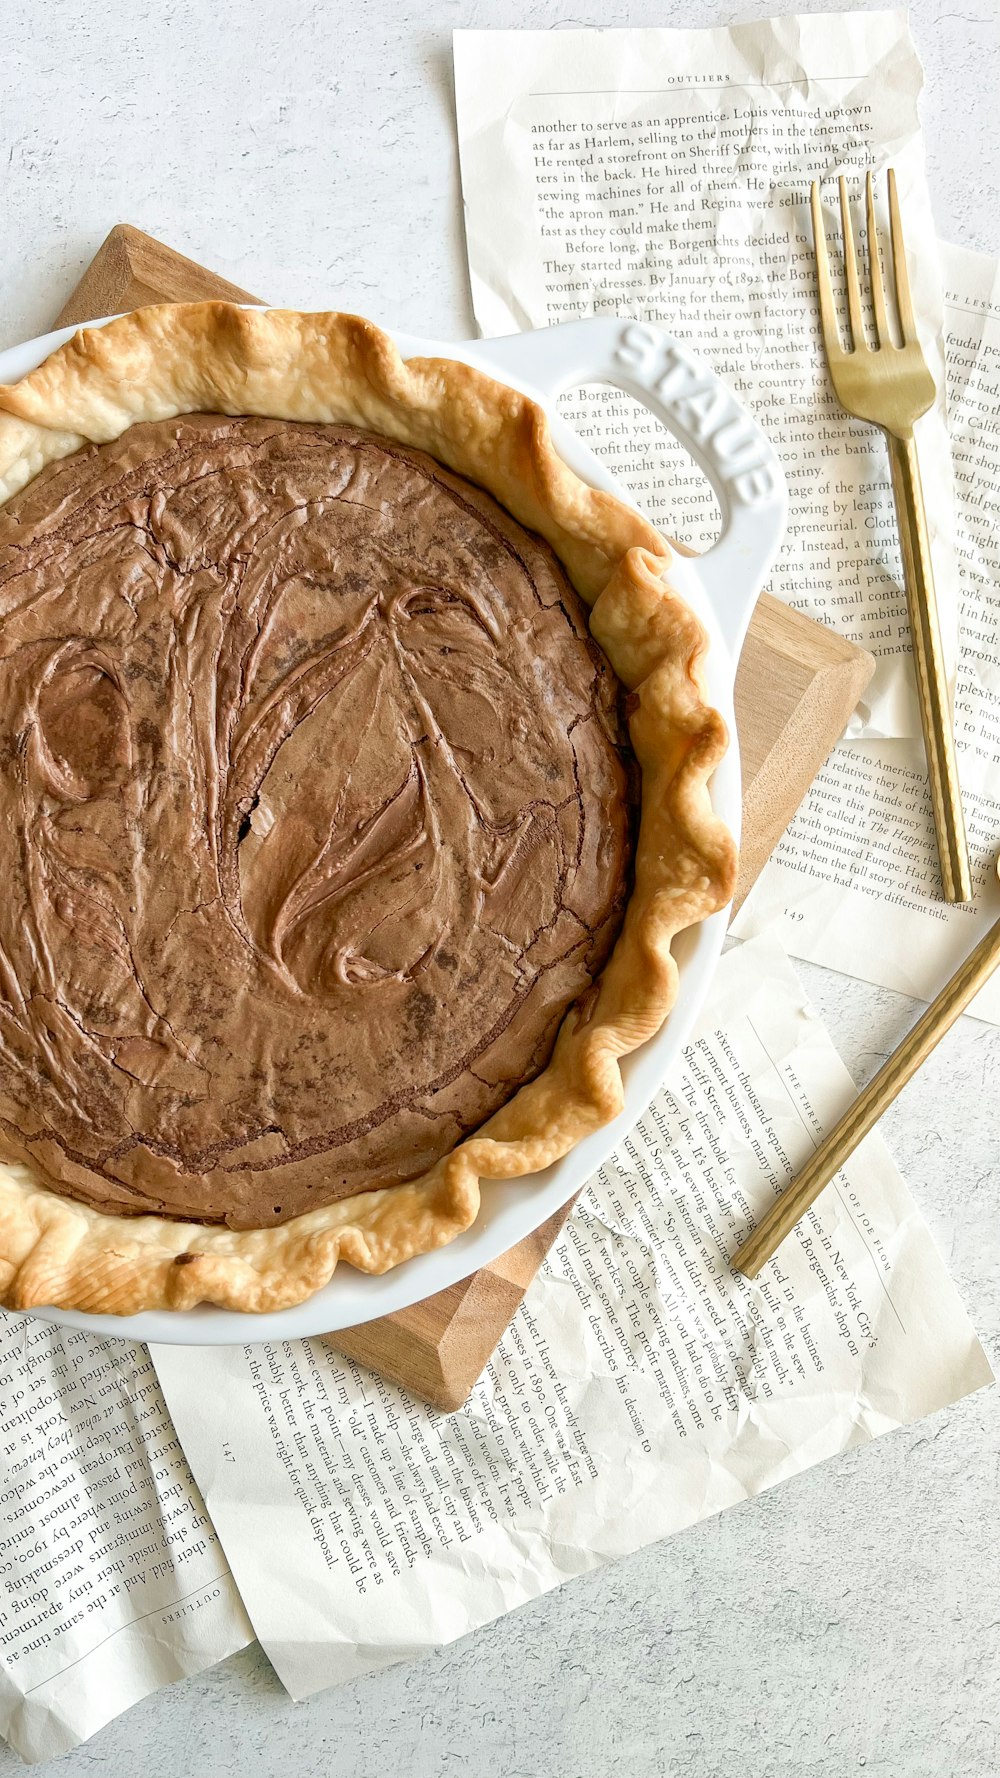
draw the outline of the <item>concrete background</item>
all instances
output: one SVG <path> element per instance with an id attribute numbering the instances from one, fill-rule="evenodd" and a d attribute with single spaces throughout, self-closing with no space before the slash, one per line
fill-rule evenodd
<path id="1" fill-rule="evenodd" d="M 292 1705 L 256 1648 L 151 1698 L 40 1775 L 162 1778 L 334 1778 L 850 1778 L 990 1778 L 1000 1770 L 1000 1415 L 996 1391 L 983 1394 L 543 1599 L 433 1657 Z M 349 307 L 415 332 L 458 337 L 473 332 L 464 262 L 451 94 L 450 31 L 457 26 L 705 25 L 769 15 L 767 0 L 647 0 L 641 5 L 549 0 L 368 0 L 214 0 L 5 0 L 0 115 L 0 345 L 45 329 L 110 226 L 127 219 L 271 301 Z M 1000 1031 L 966 1019 L 886 1120 L 886 1134 L 947 1258 L 979 1331 L 1000 1364 Z M 1000 13 L 994 0 L 915 0 L 910 15 L 928 76 L 923 111 L 931 187 L 941 234 L 981 249 L 1000 251 Z M 917 1010 L 907 999 L 812 967 L 803 971 L 811 996 L 858 1079 L 869 1075 L 901 1036 Z M 0 1747 L 0 1776 L 24 1768 Z"/>

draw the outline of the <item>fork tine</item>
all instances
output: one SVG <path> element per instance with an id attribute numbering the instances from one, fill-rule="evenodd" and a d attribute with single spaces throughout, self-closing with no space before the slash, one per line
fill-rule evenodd
<path id="1" fill-rule="evenodd" d="M 866 176 L 866 198 L 868 253 L 877 339 L 880 347 L 892 343 L 889 330 L 875 216 L 873 175 L 870 169 Z"/>
<path id="2" fill-rule="evenodd" d="M 864 329 L 855 242 L 845 178 L 841 177 L 839 181 L 840 202 L 845 273 L 852 342 L 855 351 L 864 350 L 867 346 Z"/>
<path id="3" fill-rule="evenodd" d="M 894 278 L 897 308 L 904 344 L 917 342 L 917 332 L 910 291 L 902 227 L 894 169 L 890 168 L 888 172 L 888 186 Z"/>
<path id="4" fill-rule="evenodd" d="M 811 184 L 811 207 L 816 268 L 822 330 L 826 355 L 830 364 L 844 355 L 840 339 L 833 296 L 827 247 L 818 181 Z"/>

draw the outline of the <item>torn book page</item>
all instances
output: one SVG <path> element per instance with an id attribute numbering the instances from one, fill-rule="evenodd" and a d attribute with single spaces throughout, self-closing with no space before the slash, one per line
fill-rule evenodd
<path id="1" fill-rule="evenodd" d="M 445 1644 L 572 1577 L 684 1528 L 874 1436 L 929 1413 L 990 1380 L 989 1366 L 929 1232 L 880 1137 L 872 1135 L 754 1283 L 732 1273 L 729 1257 L 853 1095 L 853 1084 L 776 941 L 758 940 L 725 955 L 701 1023 L 669 1083 L 586 1190 L 464 1408 L 446 1416 L 346 1360 L 324 1339 L 197 1351 L 159 1345 L 150 1350 L 172 1415 L 260 1641 L 294 1697 Z"/>
<path id="2" fill-rule="evenodd" d="M 839 239 L 836 175 L 847 175 L 857 224 L 862 221 L 864 170 L 876 169 L 880 226 L 885 225 L 886 166 L 897 172 L 920 333 L 939 396 L 917 429 L 946 649 L 953 660 L 958 633 L 950 466 L 945 425 L 941 281 L 917 109 L 923 74 L 903 11 L 789 17 L 712 30 L 637 29 L 457 32 L 454 43 L 458 128 L 473 306 L 483 334 L 498 335 L 586 316 L 617 314 L 656 321 L 706 358 L 745 398 L 783 458 L 790 494 L 789 529 L 769 590 L 874 652 L 878 668 L 854 729 L 870 737 L 920 736 L 886 445 L 878 430 L 846 416 L 833 395 L 821 345 L 808 197 L 811 180 L 822 179 L 831 249 Z M 646 411 L 619 391 L 593 387 L 569 393 L 562 411 L 656 523 L 698 550 L 708 547 L 719 527 L 716 503 L 701 472 Z"/>
<path id="3" fill-rule="evenodd" d="M 54 1760 L 159 1686 L 214 1665 L 254 1637 L 168 1414 L 145 1347 L 58 1327 L 31 1316 L 0 1313 L 0 1732 L 27 1761 Z"/>

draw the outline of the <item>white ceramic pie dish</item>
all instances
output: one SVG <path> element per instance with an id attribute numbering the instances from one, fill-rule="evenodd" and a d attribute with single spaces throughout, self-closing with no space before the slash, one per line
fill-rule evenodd
<path id="1" fill-rule="evenodd" d="M 742 781 L 731 705 L 735 669 L 748 621 L 782 537 L 786 510 L 785 484 L 778 458 L 755 421 L 705 363 L 657 327 L 610 318 L 579 322 L 502 339 L 449 343 L 392 333 L 402 356 L 441 356 L 464 361 L 531 395 L 546 407 L 558 452 L 585 481 L 635 503 L 554 409 L 559 394 L 586 383 L 608 382 L 637 397 L 672 431 L 707 475 L 719 500 L 723 530 L 705 556 L 677 560 L 672 576 L 711 636 L 707 675 L 709 701 L 723 712 L 731 729 L 731 745 L 711 784 L 714 808 L 739 837 Z M 722 911 L 674 941 L 681 983 L 675 1008 L 657 1036 L 622 1062 L 626 1106 L 617 1119 L 582 1142 L 558 1163 L 526 1180 L 484 1182 L 481 1214 L 471 1229 L 447 1246 L 409 1261 L 380 1277 L 366 1276 L 343 1264 L 328 1285 L 299 1306 L 258 1316 L 205 1305 L 187 1312 L 150 1311 L 128 1318 L 53 1309 L 34 1310 L 43 1320 L 138 1340 L 180 1344 L 240 1344 L 333 1332 L 401 1309 L 468 1276 L 528 1235 L 581 1188 L 633 1126 L 667 1075 L 686 1041 L 708 990 L 725 935 L 728 912 Z M 25 375 L 77 330 L 68 327 L 0 353 L 0 382 L 12 382 Z"/>

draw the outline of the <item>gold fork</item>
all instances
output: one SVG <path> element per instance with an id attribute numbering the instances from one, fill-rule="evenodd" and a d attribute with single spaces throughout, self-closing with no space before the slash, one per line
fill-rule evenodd
<path id="1" fill-rule="evenodd" d="M 902 344 L 896 347 L 890 334 L 876 232 L 872 173 L 866 179 L 868 250 L 877 346 L 870 348 L 865 335 L 856 251 L 845 180 L 839 180 L 843 249 L 851 339 L 851 349 L 843 348 L 837 323 L 818 183 L 810 189 L 823 340 L 833 387 L 840 404 L 850 415 L 880 427 L 887 439 L 902 558 L 917 687 L 944 897 L 949 903 L 972 900 L 972 883 L 952 730 L 948 688 L 913 424 L 934 402 L 935 386 L 919 345 L 909 284 L 894 170 L 888 171 L 893 276 Z"/>

